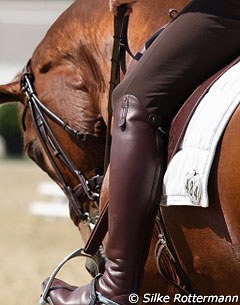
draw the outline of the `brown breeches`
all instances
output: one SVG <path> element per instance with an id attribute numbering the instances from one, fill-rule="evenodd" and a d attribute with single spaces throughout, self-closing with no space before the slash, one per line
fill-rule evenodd
<path id="1" fill-rule="evenodd" d="M 114 91 L 113 96 L 113 105 L 123 94 L 131 94 L 137 97 L 140 102 L 145 106 L 150 113 L 155 113 L 163 117 L 166 122 L 170 123 L 173 117 L 182 105 L 188 96 L 207 78 L 216 72 L 240 54 L 240 0 L 195 0 L 186 6 L 174 21 L 170 23 L 167 27 L 157 38 L 144 54 L 137 65 L 131 70 L 120 84 Z"/>

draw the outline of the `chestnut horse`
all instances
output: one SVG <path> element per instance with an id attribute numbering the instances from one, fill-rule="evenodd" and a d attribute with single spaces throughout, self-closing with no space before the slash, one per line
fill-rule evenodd
<path id="1" fill-rule="evenodd" d="M 43 40 L 35 50 L 31 59 L 31 67 L 34 77 L 34 86 L 37 94 L 42 103 L 74 129 L 100 138 L 105 129 L 103 122 L 107 122 L 107 104 L 109 72 L 112 43 L 112 17 L 107 8 L 107 0 L 95 0 L 89 1 L 77 0 L 58 19 L 52 26 Z M 209 182 L 210 200 L 209 208 L 174 207 L 162 208 L 162 212 L 167 229 L 182 265 L 184 271 L 192 288 L 200 295 L 237 295 L 240 290 L 240 206 L 238 200 L 240 193 L 239 183 L 240 179 L 240 161 L 238 157 L 240 149 L 240 143 L 237 139 L 240 132 L 240 110 L 238 109 L 230 120 L 219 145 L 211 173 Z M 167 14 L 169 8 L 173 7 L 179 10 L 190 1 L 176 0 L 142 0 L 135 8 L 130 20 L 129 33 L 129 41 L 132 49 L 135 53 L 153 32 L 170 20 Z M 103 165 L 104 143 L 92 141 L 78 142 L 62 130 L 59 126 L 49 119 L 48 123 L 59 138 L 62 146 L 76 167 L 81 169 L 84 175 L 88 178 L 94 175 L 94 169 Z M 34 127 L 29 110 L 24 113 L 24 130 L 23 134 L 26 153 L 57 183 L 62 186 L 60 181 L 46 155 Z M 156 230 L 153 235 L 151 248 L 145 269 L 142 292 L 169 294 L 171 288 L 158 272 L 155 261 L 154 249 L 158 239 Z M 19 101 L 22 109 L 26 107 L 26 101 L 20 88 L 20 75 L 11 83 L 0 87 L 0 103 Z M 57 160 L 57 165 L 72 188 L 76 186 L 76 180 L 62 163 Z M 107 201 L 108 184 L 106 175 L 101 198 L 101 206 Z M 74 222 L 83 230 L 79 219 L 74 218 Z"/>

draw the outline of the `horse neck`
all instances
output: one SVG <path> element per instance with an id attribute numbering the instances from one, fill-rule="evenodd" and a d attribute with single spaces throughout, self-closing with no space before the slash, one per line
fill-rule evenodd
<path id="1" fill-rule="evenodd" d="M 68 81 L 72 83 L 79 92 L 84 91 L 91 97 L 87 99 L 83 99 L 83 104 L 79 110 L 88 109 L 88 115 L 101 114 L 106 123 L 107 115 L 107 106 L 108 88 L 113 30 L 113 17 L 108 8 L 108 4 L 106 0 L 92 0 L 90 6 L 88 2 L 82 0 L 78 0 L 73 3 L 58 19 L 52 26 L 44 39 L 37 48 L 33 56 L 33 62 L 34 72 L 42 75 L 55 68 L 57 68 L 66 79 L 70 77 L 66 73 L 72 75 L 72 79 Z M 169 20 L 167 16 L 167 11 L 172 5 L 179 9 L 188 1 L 179 0 L 177 1 L 161 0 L 161 9 L 159 9 L 159 0 L 142 0 L 141 3 L 137 4 L 133 14 L 131 15 L 129 33 L 130 46 L 135 53 L 151 34 L 158 28 Z M 76 101 L 72 100 L 72 102 L 68 100 L 71 104 L 71 109 L 76 109 Z M 58 100 L 60 93 L 64 95 L 63 89 L 57 92 Z M 141 36 L 139 32 L 139 24 L 142 24 Z M 149 20 L 143 25 L 142 20 Z M 68 91 L 68 97 L 71 90 L 70 87 Z M 166 11 L 165 15 L 162 11 Z"/>
<path id="2" fill-rule="evenodd" d="M 32 59 L 32 66 L 36 81 L 35 84 L 37 92 L 41 95 L 43 99 L 47 97 L 47 103 L 50 101 L 57 101 L 55 109 L 58 108 L 61 114 L 63 106 L 73 113 L 72 118 L 74 124 L 84 125 L 75 128 L 92 128 L 94 121 L 101 116 L 106 120 L 106 101 L 108 85 L 109 71 L 109 64 L 108 60 L 111 50 L 109 26 L 110 14 L 107 7 L 101 6 L 97 0 L 92 1 L 97 7 L 91 15 L 89 11 L 89 5 L 84 1 L 78 0 L 69 9 L 64 12 L 52 26 L 45 37 L 34 52 Z M 78 118 L 75 117 L 78 112 Z"/>

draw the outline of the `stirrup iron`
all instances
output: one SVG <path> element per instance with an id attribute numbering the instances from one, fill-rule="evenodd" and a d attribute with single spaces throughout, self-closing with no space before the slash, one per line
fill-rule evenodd
<path id="1" fill-rule="evenodd" d="M 49 292 L 51 288 L 51 286 L 55 278 L 55 277 L 60 270 L 67 262 L 73 258 L 78 257 L 85 257 L 90 258 L 95 262 L 89 254 L 84 253 L 84 248 L 79 248 L 64 258 L 56 268 L 51 275 L 48 281 L 46 286 L 43 291 L 43 292 L 40 297 L 39 302 L 40 305 L 49 305 L 47 304 L 53 305 L 51 301 L 50 297 L 48 297 Z"/>

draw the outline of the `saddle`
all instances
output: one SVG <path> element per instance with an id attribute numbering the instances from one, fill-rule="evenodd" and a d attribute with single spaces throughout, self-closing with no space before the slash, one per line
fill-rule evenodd
<path id="1" fill-rule="evenodd" d="M 200 103 L 203 98 L 207 93 L 214 83 L 228 70 L 240 61 L 240 56 L 233 61 L 208 79 L 199 86 L 186 101 L 180 109 L 173 120 L 170 127 L 168 143 L 168 164 L 177 151 L 185 133 L 187 126 L 189 122 L 197 107 Z"/>

